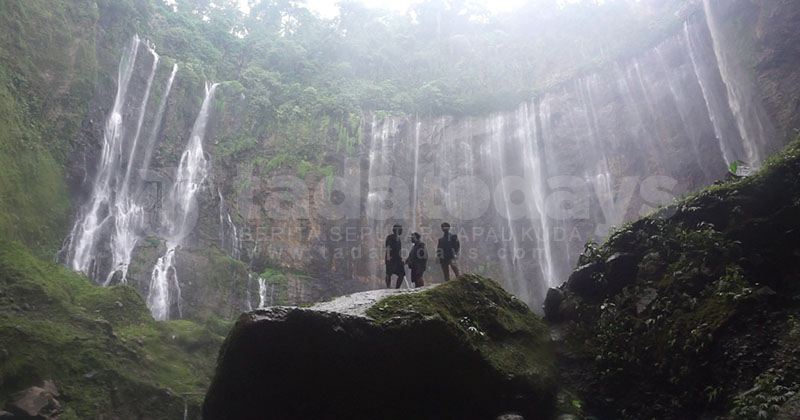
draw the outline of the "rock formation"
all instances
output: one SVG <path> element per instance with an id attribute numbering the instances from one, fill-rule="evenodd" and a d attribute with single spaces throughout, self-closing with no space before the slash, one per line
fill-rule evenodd
<path id="1" fill-rule="evenodd" d="M 547 329 L 525 304 L 502 290 L 497 283 L 474 275 L 465 275 L 446 284 L 413 291 L 378 291 L 358 293 L 306 308 L 280 307 L 261 309 L 242 315 L 220 351 L 217 371 L 204 403 L 204 419 L 309 418 L 493 418 L 507 412 L 519 412 L 529 419 L 547 419 L 554 411 L 556 385 L 554 365 L 547 344 Z"/>
<path id="2" fill-rule="evenodd" d="M 788 402 L 796 392 L 800 372 L 800 330 L 797 325 L 800 266 L 797 262 L 800 250 L 800 138 L 755 175 L 714 186 L 615 231 L 603 246 L 590 244 L 580 257 L 581 265 L 564 285 L 549 292 L 545 305 L 546 317 L 567 331 L 559 346 L 564 376 L 586 400 L 589 411 L 606 418 L 699 418 L 726 413 L 732 418 L 757 418 L 796 410 L 796 402 Z"/>

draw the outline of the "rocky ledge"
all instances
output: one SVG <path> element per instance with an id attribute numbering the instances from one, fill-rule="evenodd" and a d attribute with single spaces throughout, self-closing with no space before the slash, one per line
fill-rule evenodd
<path id="1" fill-rule="evenodd" d="M 276 307 L 246 313 L 241 316 L 220 350 L 216 374 L 204 401 L 203 416 L 204 420 L 272 418 L 437 418 L 493 418 L 508 413 L 516 413 L 530 419 L 544 419 L 553 416 L 556 390 L 556 373 L 548 342 L 547 327 L 526 305 L 507 293 L 496 282 L 474 275 L 465 275 L 448 283 L 415 291 L 375 291 L 355 294 L 306 308 Z"/>

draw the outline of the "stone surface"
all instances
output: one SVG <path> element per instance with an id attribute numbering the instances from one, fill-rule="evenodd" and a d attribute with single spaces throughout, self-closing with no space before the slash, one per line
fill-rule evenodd
<path id="1" fill-rule="evenodd" d="M 547 349 L 547 330 L 535 314 L 492 281 L 473 276 L 463 276 L 446 284 L 409 292 L 385 290 L 355 294 L 308 308 L 277 307 L 256 311 L 242 315 L 221 349 L 216 375 L 204 402 L 205 420 L 266 417 L 285 418 L 493 418 L 501 413 L 519 412 L 529 419 L 544 419 L 553 413 L 555 379 L 551 355 Z"/>
<path id="2" fill-rule="evenodd" d="M 564 300 L 564 293 L 559 289 L 554 288 L 550 288 L 547 293 L 543 307 L 545 316 L 548 320 L 555 321 L 559 320 L 559 308 Z"/>
<path id="3" fill-rule="evenodd" d="M 7 407 L 10 412 L 21 418 L 30 418 L 40 420 L 46 420 L 53 419 L 61 410 L 61 404 L 54 398 L 58 393 L 52 381 L 46 381 L 43 387 L 30 387 L 11 396 L 11 401 Z"/>
<path id="4" fill-rule="evenodd" d="M 788 401 L 781 406 L 780 410 L 777 414 L 775 418 L 777 420 L 795 420 L 800 419 L 800 393 L 798 393 Z"/>
<path id="5" fill-rule="evenodd" d="M 566 286 L 568 290 L 572 291 L 579 296 L 590 299 L 596 299 L 601 297 L 604 293 L 604 287 L 599 276 L 602 272 L 603 266 L 601 262 L 593 262 L 577 268 L 570 276 Z"/>
<path id="6" fill-rule="evenodd" d="M 638 269 L 638 263 L 641 258 L 633 254 L 618 252 L 609 257 L 605 262 L 605 277 L 607 284 L 607 293 L 614 294 L 620 291 L 626 286 L 632 283 L 635 279 Z"/>

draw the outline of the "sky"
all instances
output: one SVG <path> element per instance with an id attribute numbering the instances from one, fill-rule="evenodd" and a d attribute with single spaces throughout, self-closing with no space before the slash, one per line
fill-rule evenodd
<path id="1" fill-rule="evenodd" d="M 421 1 L 419 0 L 361 0 L 362 3 L 371 8 L 388 10 L 401 13 L 406 11 L 412 5 Z M 338 9 L 336 5 L 340 0 L 305 0 L 307 7 L 321 16 L 325 18 L 330 18 L 335 17 L 338 13 Z M 500 13 L 509 11 L 525 3 L 525 0 L 476 0 L 476 2 L 484 5 L 491 13 Z M 247 0 L 239 0 L 243 10 L 247 10 Z"/>

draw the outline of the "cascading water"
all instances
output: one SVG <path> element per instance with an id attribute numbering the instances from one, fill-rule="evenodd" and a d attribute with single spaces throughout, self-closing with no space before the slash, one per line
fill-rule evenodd
<path id="1" fill-rule="evenodd" d="M 121 144 L 124 139 L 123 108 L 126 103 L 129 84 L 133 73 L 141 40 L 135 36 L 124 52 L 119 64 L 117 90 L 113 107 L 106 121 L 100 163 L 89 202 L 84 208 L 66 241 L 64 250 L 68 266 L 74 270 L 81 271 L 96 279 L 99 268 L 95 266 L 99 236 L 103 227 L 110 218 L 110 210 L 116 173 L 119 167 L 119 152 L 122 148 Z"/>
<path id="2" fill-rule="evenodd" d="M 495 114 L 487 118 L 436 118 L 417 120 L 388 119 L 373 123 L 369 145 L 369 190 L 366 207 L 368 215 L 384 215 L 385 186 L 376 181 L 388 175 L 403 179 L 411 191 L 409 216 L 413 227 L 445 218 L 466 234 L 462 240 L 462 269 L 486 272 L 500 278 L 508 289 L 533 305 L 541 301 L 547 289 L 565 281 L 586 241 L 606 237 L 611 228 L 669 202 L 676 194 L 710 184 L 725 175 L 729 163 L 738 160 L 757 164 L 763 156 L 765 127 L 753 97 L 749 95 L 734 61 L 727 54 L 713 16 L 713 0 L 705 0 L 706 18 L 692 17 L 681 31 L 640 55 L 550 90 L 512 112 Z M 481 196 L 484 183 L 494 204 L 476 217 L 463 217 Z M 461 176 L 474 176 L 466 189 L 451 186 Z M 375 276 L 382 265 L 382 258 L 377 258 L 369 271 Z M 388 227 L 373 223 L 383 233 Z M 422 146 L 431 153 L 420 154 Z"/>
<path id="3" fill-rule="evenodd" d="M 422 123 L 419 120 L 418 115 L 415 120 L 414 155 L 414 163 L 412 201 L 411 208 L 412 206 L 411 230 L 415 231 L 419 229 L 418 212 L 419 184 L 419 159 L 420 137 L 420 132 Z"/>
<path id="4" fill-rule="evenodd" d="M 136 129 L 131 146 L 122 156 L 127 156 L 128 160 L 120 188 L 116 193 L 115 198 L 111 212 L 114 216 L 114 229 L 111 236 L 112 269 L 102 285 L 107 286 L 117 272 L 121 273 L 120 282 L 126 282 L 128 269 L 132 253 L 138 240 L 138 227 L 142 225 L 144 214 L 143 206 L 137 202 L 137 197 L 130 194 L 131 186 L 131 176 L 138 148 L 139 139 L 144 121 L 151 89 L 158 65 L 159 57 L 152 48 L 148 47 L 148 51 L 152 54 L 153 58 L 152 68 L 147 80 L 145 91 L 140 107 L 140 111 Z M 137 184 L 134 188 L 138 188 Z"/>
<path id="5" fill-rule="evenodd" d="M 713 5 L 711 0 L 703 0 L 703 4 L 706 23 L 712 39 L 714 53 L 718 64 L 718 68 L 726 89 L 728 106 L 734 117 L 739 134 L 742 140 L 745 153 L 744 162 L 750 167 L 759 167 L 763 159 L 762 147 L 774 133 L 759 102 L 753 100 L 752 84 L 747 80 L 747 76 L 742 74 L 740 68 L 733 64 L 735 60 L 730 49 L 723 42 L 724 37 L 720 32 Z"/>
<path id="6" fill-rule="evenodd" d="M 191 131 L 189 143 L 181 157 L 174 183 L 166 197 L 161 222 L 162 233 L 167 240 L 167 251 L 158 261 L 152 272 L 147 302 L 156 321 L 170 319 L 170 309 L 173 304 L 177 304 L 179 315 L 181 317 L 181 291 L 175 264 L 175 252 L 194 226 L 197 209 L 196 196 L 207 176 L 207 162 L 204 156 L 203 142 L 214 96 L 218 83 L 206 87 L 206 93 L 198 116 Z"/>
<path id="7" fill-rule="evenodd" d="M 267 306 L 273 304 L 271 294 L 269 297 L 269 302 L 268 304 L 267 288 L 267 284 L 266 279 L 262 278 L 263 277 L 258 277 L 259 299 L 259 303 L 258 307 L 263 308 Z M 274 289 L 274 284 L 269 286 Z"/>
<path id="8" fill-rule="evenodd" d="M 223 247 L 231 257 L 238 260 L 241 256 L 241 242 L 236 224 L 233 221 L 230 212 L 226 210 L 225 202 L 221 190 L 218 189 L 219 207 L 220 241 Z"/>
<path id="9" fill-rule="evenodd" d="M 129 263 L 144 222 L 144 207 L 140 198 L 142 173 L 147 170 L 163 116 L 166 104 L 177 69 L 175 65 L 162 95 L 158 110 L 153 119 L 153 129 L 143 148 L 140 143 L 153 84 L 159 64 L 159 56 L 149 44 L 135 35 L 123 54 L 119 66 L 116 96 L 104 129 L 101 157 L 89 201 L 83 208 L 60 254 L 61 259 L 72 269 L 84 272 L 97 282 L 107 286 L 115 279 L 120 282 L 126 282 Z M 130 90 L 130 84 L 139 58 L 139 51 L 144 46 L 152 60 L 143 90 Z M 99 258 L 102 253 L 109 254 L 110 265 L 102 264 Z M 136 115 L 135 126 L 128 127 L 132 122 L 125 119 L 126 115 Z M 142 171 L 134 171 L 136 164 L 142 165 Z M 138 101 L 135 97 L 137 93 L 143 94 Z M 130 136 L 127 128 L 135 128 Z"/>
<path id="10" fill-rule="evenodd" d="M 168 99 L 177 73 L 179 68 L 176 62 L 173 66 L 172 71 L 169 77 L 157 111 L 156 116 L 151 134 L 146 145 L 144 157 L 142 161 L 142 167 L 140 171 L 144 177 L 149 170 L 153 154 L 163 121 L 163 117 L 166 109 Z"/>

